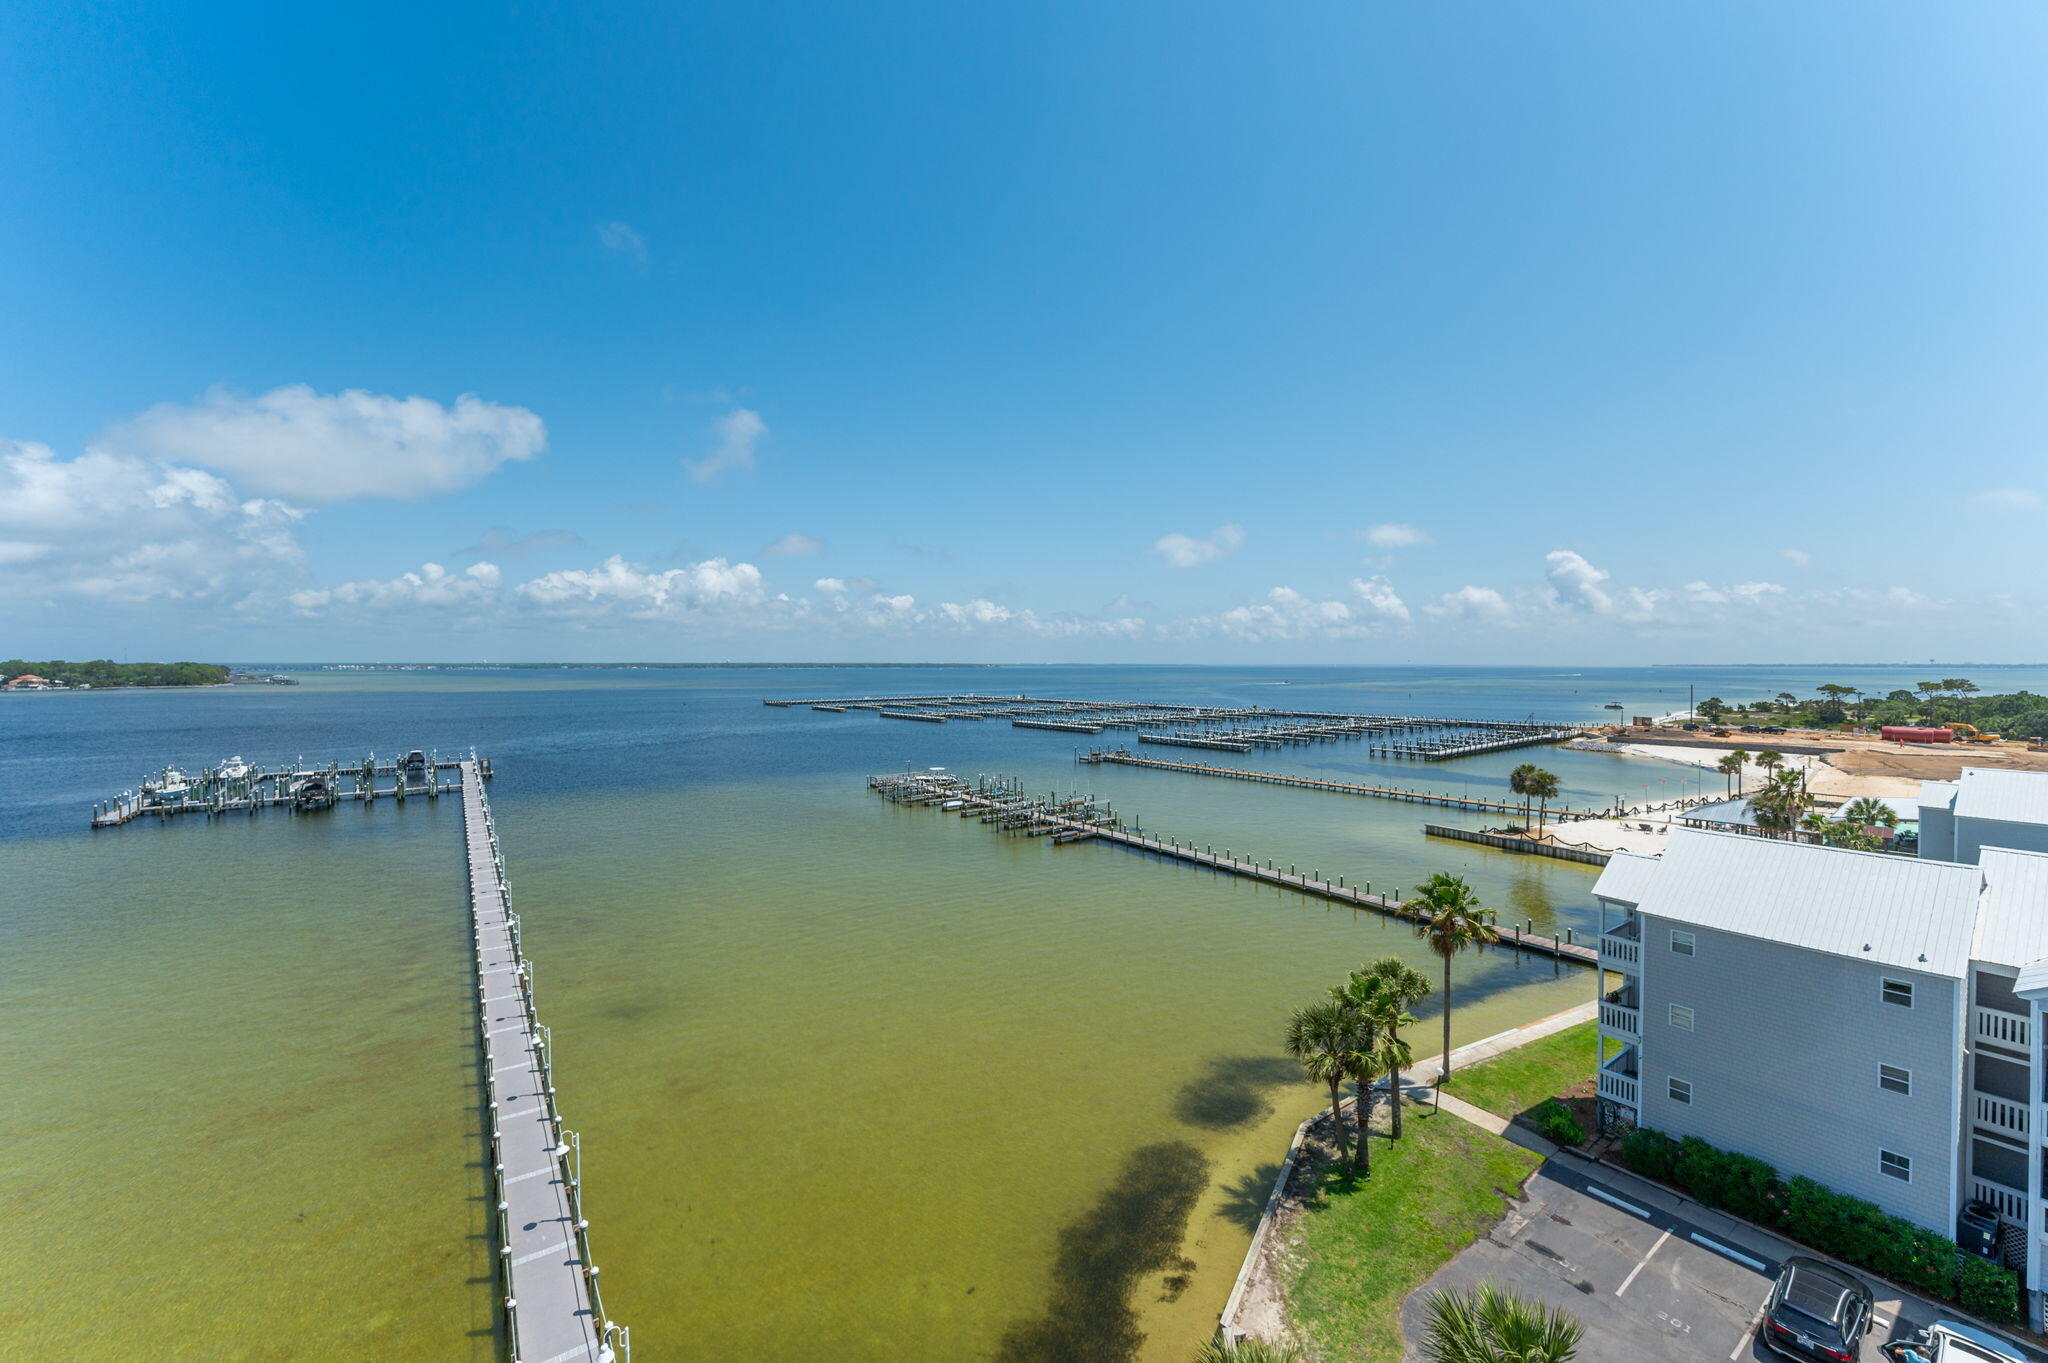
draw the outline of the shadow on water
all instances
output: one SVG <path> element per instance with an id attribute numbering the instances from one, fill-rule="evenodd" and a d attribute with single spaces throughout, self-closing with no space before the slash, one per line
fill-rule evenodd
<path id="1" fill-rule="evenodd" d="M 1269 1162 L 1243 1174 L 1222 1189 L 1222 1199 L 1219 1211 L 1230 1222 L 1248 1233 L 1256 1232 L 1281 1167 L 1278 1162 Z"/>
<path id="2" fill-rule="evenodd" d="M 1093 1208 L 1059 1233 L 1051 1297 L 1043 1316 L 1011 1326 L 997 1352 L 998 1363 L 1120 1363 L 1134 1356 L 1143 1339 L 1129 1298 L 1141 1277 L 1170 1267 L 1185 1275 L 1193 1266 L 1177 1256 L 1186 1225 L 1208 1181 L 1208 1161 L 1191 1143 L 1166 1141 L 1133 1151 L 1114 1182 Z"/>
<path id="3" fill-rule="evenodd" d="M 1299 1081 L 1299 1070 L 1293 1061 L 1281 1056 L 1211 1057 L 1201 1075 L 1182 1087 L 1175 1096 L 1172 1112 L 1182 1123 L 1210 1130 L 1227 1130 L 1267 1116 L 1272 1109 L 1264 1094 L 1266 1089 Z"/>

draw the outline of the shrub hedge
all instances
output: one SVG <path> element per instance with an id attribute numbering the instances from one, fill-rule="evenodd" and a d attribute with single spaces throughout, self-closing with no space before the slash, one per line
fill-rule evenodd
<path id="1" fill-rule="evenodd" d="M 1572 1147 L 1583 1144 L 1586 1138 L 1584 1129 L 1564 1104 L 1555 1098 L 1547 1100 L 1531 1111 L 1530 1118 L 1541 1134 L 1558 1145 Z"/>
<path id="2" fill-rule="evenodd" d="M 1982 1318 L 2000 1323 L 2015 1323 L 2022 1316 L 2018 1280 L 2012 1270 L 1960 1251 L 1954 1241 L 1885 1212 L 1874 1204 L 1838 1192 L 1808 1178 L 1782 1179 L 1774 1168 L 1759 1159 L 1721 1150 L 1693 1137 L 1678 1142 L 1650 1128 L 1637 1128 L 1624 1137 L 1620 1151 L 1623 1161 L 1638 1174 L 1677 1186 L 1701 1203 L 1783 1231 L 1792 1238 L 1928 1296 L 1953 1301 Z"/>

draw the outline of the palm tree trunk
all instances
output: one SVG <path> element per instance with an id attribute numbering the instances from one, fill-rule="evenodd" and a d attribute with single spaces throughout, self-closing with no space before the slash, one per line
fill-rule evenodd
<path id="1" fill-rule="evenodd" d="M 1401 1071 L 1398 1066 L 1390 1067 L 1391 1139 L 1397 1141 L 1402 1137 L 1402 1104 Z M 1398 1043 L 1398 1032 L 1389 1034 Z"/>
<path id="2" fill-rule="evenodd" d="M 1373 1086 L 1369 1083 L 1359 1083 L 1358 1088 L 1358 1104 L 1356 1114 L 1358 1125 L 1358 1143 L 1353 1162 L 1353 1169 L 1369 1179 L 1370 1175 L 1370 1155 L 1368 1147 L 1369 1131 L 1371 1116 Z"/>
<path id="3" fill-rule="evenodd" d="M 1330 1085 L 1332 1102 L 1331 1114 L 1336 1137 L 1339 1143 L 1340 1160 L 1349 1161 L 1348 1137 L 1341 1113 L 1341 1105 L 1340 1078 L 1331 1078 Z"/>
<path id="4" fill-rule="evenodd" d="M 1443 968 L 1443 1046 L 1440 1073 L 1438 1081 L 1439 1085 L 1447 1084 L 1451 1077 L 1451 955 L 1447 952 L 1442 954 Z"/>

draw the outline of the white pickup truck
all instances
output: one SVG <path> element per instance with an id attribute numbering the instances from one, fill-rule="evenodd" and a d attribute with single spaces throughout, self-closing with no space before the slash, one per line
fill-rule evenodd
<path id="1" fill-rule="evenodd" d="M 2019 1347 L 1975 1328 L 1955 1321 L 1937 1321 L 1912 1339 L 1885 1344 L 1880 1352 L 1893 1363 L 2027 1363 L 2026 1356 Z"/>

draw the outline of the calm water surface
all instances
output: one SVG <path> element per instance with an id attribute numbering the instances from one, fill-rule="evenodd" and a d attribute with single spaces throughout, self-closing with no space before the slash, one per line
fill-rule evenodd
<path id="1" fill-rule="evenodd" d="M 17 1248 L 0 1261 L 0 1357 L 489 1358 L 496 1356 L 458 815 L 454 801 L 84 831 L 85 808 L 159 767 L 476 746 L 499 763 L 493 791 L 569 1122 L 583 1133 L 588 1200 L 608 1304 L 646 1358 L 799 1360 L 1182 1359 L 1211 1329 L 1290 1128 L 1317 1103 L 1277 1055 L 1284 1014 L 1361 960 L 1388 952 L 1428 965 L 1409 933 L 1377 918 L 1097 846 L 1059 849 L 873 798 L 861 778 L 907 764 L 1019 773 L 1034 789 L 1091 788 L 1154 831 L 1363 880 L 1408 886 L 1438 868 L 1465 873 L 1504 917 L 1555 932 L 1587 926 L 1590 869 L 1424 840 L 1413 806 L 1137 770 L 1075 767 L 1072 737 L 985 724 L 924 725 L 762 708 L 761 697 L 966 690 L 1564 719 L 1682 707 L 1687 677 L 1731 701 L 1829 681 L 1910 686 L 1872 673 L 1025 668 L 305 673 L 302 687 L 0 698 L 0 1012 L 11 1038 L 0 1196 Z M 1587 977 L 1495 952 L 1458 963 L 1456 1033 L 1469 1040 L 1582 1001 Z M 1357 746 L 1326 745 L 1212 760 L 1459 790 L 1502 790 L 1517 753 L 1431 766 L 1371 762 Z M 1553 750 L 1541 755 L 1578 803 L 1696 778 L 1671 764 Z M 1986 691 L 2042 685 L 2041 675 L 1975 670 Z"/>

